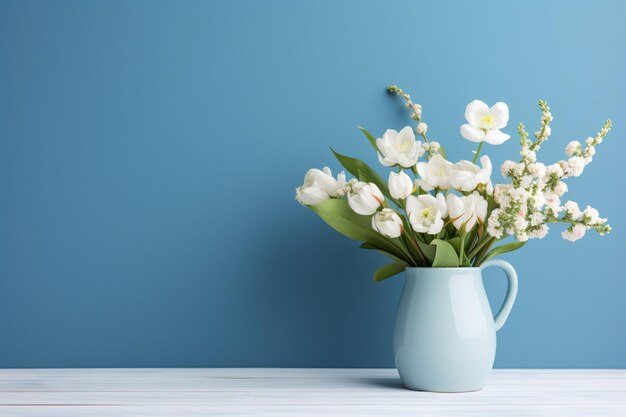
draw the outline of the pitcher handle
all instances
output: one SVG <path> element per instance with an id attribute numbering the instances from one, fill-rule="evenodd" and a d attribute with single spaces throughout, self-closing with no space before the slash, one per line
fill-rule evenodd
<path id="1" fill-rule="evenodd" d="M 503 303 L 500 309 L 494 318 L 495 330 L 497 331 L 501 329 L 505 323 L 513 306 L 517 294 L 518 286 L 517 274 L 512 265 L 503 260 L 497 259 L 492 259 L 487 261 L 480 266 L 481 270 L 493 266 L 498 267 L 504 271 L 507 276 L 508 284 L 507 292 Z"/>

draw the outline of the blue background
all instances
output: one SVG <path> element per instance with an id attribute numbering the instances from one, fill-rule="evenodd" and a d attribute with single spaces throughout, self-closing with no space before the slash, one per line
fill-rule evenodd
<path id="1" fill-rule="evenodd" d="M 446 145 L 450 159 L 470 158 L 472 144 L 459 136 L 465 105 L 473 99 L 508 102 L 512 118 L 505 131 L 514 135 L 517 121 L 524 121 L 532 133 L 538 125 L 537 99 L 548 99 L 554 114 L 553 135 L 539 156 L 545 163 L 558 160 L 567 141 L 593 135 L 610 115 L 615 127 L 582 177 L 571 180 L 569 198 L 596 207 L 611 220 L 615 232 L 603 238 L 591 234 L 574 245 L 561 239 L 558 227 L 546 238 L 505 257 L 519 269 L 519 298 L 504 329 L 499 334 L 497 367 L 626 367 L 626 280 L 622 267 L 626 245 L 623 184 L 626 123 L 626 3 L 619 1 L 428 2 L 424 1 L 245 1 L 185 2 L 0 1 L 0 367 L 286 366 L 303 367 L 392 367 L 391 332 L 402 281 L 399 277 L 374 285 L 370 275 L 386 259 L 358 249 L 357 244 L 335 233 L 310 211 L 294 202 L 294 190 L 309 167 L 338 167 L 326 145 L 374 164 L 375 156 L 355 126 L 362 125 L 379 135 L 387 128 L 400 128 L 410 122 L 399 100 L 385 93 L 386 84 L 402 85 L 423 106 L 430 136 Z M 496 167 L 507 158 L 517 159 L 517 138 L 499 147 L 486 147 Z M 505 291 L 504 277 L 490 270 L 485 278 L 494 309 Z"/>

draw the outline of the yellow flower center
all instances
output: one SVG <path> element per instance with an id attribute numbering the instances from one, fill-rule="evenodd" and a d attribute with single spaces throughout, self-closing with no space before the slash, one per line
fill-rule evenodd
<path id="1" fill-rule="evenodd" d="M 482 124 L 486 127 L 490 127 L 494 125 L 493 115 L 489 114 L 487 115 L 482 117 L 481 120 Z"/>

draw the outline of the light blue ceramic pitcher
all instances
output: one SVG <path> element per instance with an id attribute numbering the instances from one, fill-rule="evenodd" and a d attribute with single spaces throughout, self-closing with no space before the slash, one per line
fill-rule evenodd
<path id="1" fill-rule="evenodd" d="M 489 260 L 479 268 L 406 268 L 406 279 L 398 308 L 394 332 L 394 347 L 396 367 L 405 386 L 410 389 L 443 392 L 462 392 L 482 389 L 493 366 L 496 348 L 496 333 L 504 324 L 512 308 L 517 292 L 517 274 L 510 264 L 501 260 Z M 484 288 L 482 278 L 482 269 L 495 265 L 505 271 L 508 278 L 508 290 L 503 304 L 494 321 Z"/>

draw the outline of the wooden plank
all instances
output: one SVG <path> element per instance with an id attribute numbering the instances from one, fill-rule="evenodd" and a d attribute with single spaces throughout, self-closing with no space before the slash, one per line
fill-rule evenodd
<path id="1" fill-rule="evenodd" d="M 495 370 L 485 390 L 470 393 L 446 394 L 409 391 L 402 388 L 396 371 L 388 369 L 6 369 L 0 371 L 0 416 L 72 416 L 76 415 L 123 416 L 267 415 L 340 416 L 418 415 L 439 416 L 447 415 L 516 416 L 553 415 L 581 416 L 585 415 L 626 416 L 626 370 Z"/>

